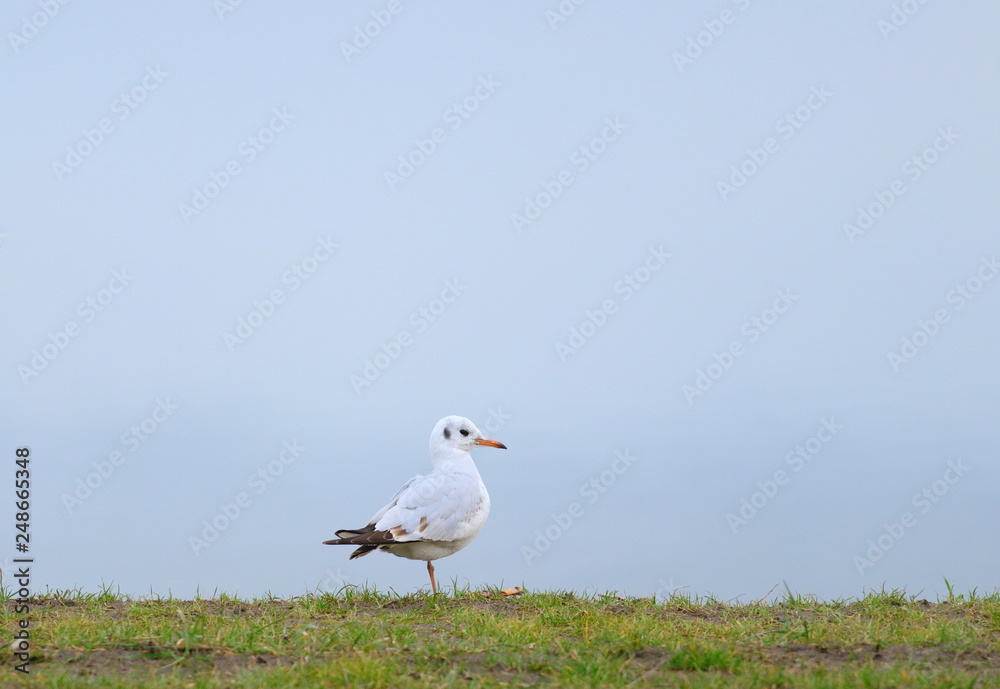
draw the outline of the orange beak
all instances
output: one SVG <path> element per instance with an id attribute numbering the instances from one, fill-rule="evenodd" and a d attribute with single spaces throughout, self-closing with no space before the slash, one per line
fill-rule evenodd
<path id="1" fill-rule="evenodd" d="M 475 442 L 479 445 L 487 446 L 497 448 L 503 449 L 507 449 L 506 446 L 498 441 L 490 439 L 476 439 Z"/>

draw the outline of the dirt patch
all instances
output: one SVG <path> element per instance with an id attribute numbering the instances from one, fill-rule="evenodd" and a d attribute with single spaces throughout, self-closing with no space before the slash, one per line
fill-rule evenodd
<path id="1" fill-rule="evenodd" d="M 229 677 L 243 671 L 289 666 L 297 662 L 295 657 L 284 657 L 271 654 L 245 654 L 216 649 L 193 649 L 182 652 L 173 649 L 149 645 L 135 648 L 107 648 L 88 650 L 59 649 L 51 650 L 43 649 L 33 661 L 36 670 L 62 671 L 73 677 L 106 677 L 112 675 L 126 675 L 131 677 L 200 674 L 207 671 L 222 677 Z"/>
<path id="2" fill-rule="evenodd" d="M 662 667 L 670 660 L 672 653 L 670 649 L 663 647 L 644 647 L 631 652 L 627 653 L 628 662 L 645 672 L 656 670 Z"/>
<path id="3" fill-rule="evenodd" d="M 376 615 L 379 611 L 401 612 L 405 612 L 417 609 L 422 609 L 426 607 L 426 603 L 422 601 L 410 600 L 391 600 L 380 605 L 366 608 L 365 611 Z"/>
<path id="4" fill-rule="evenodd" d="M 461 664 L 463 679 L 469 681 L 487 676 L 500 683 L 517 684 L 521 686 L 539 683 L 542 679 L 541 675 L 534 672 L 517 669 L 501 663 L 492 662 L 487 658 L 487 654 L 483 652 L 458 653 L 452 660 Z"/>
<path id="5" fill-rule="evenodd" d="M 733 617 L 730 612 L 726 617 L 718 610 L 706 608 L 683 608 L 661 607 L 644 614 L 652 615 L 664 620 L 683 620 L 687 621 L 696 620 L 705 622 L 721 624 L 729 621 Z"/>
<path id="6" fill-rule="evenodd" d="M 468 601 L 463 607 L 471 607 L 477 610 L 485 610 L 498 612 L 515 614 L 526 609 L 531 609 L 530 606 L 522 605 L 519 600 L 513 597 L 506 597 L 502 598 L 486 598 L 479 600 Z M 519 618 L 523 615 L 517 615 Z"/>
<path id="7" fill-rule="evenodd" d="M 811 666 L 838 666 L 848 664 L 894 665 L 909 663 L 916 665 L 942 664 L 973 671 L 1000 670 L 1000 653 L 985 644 L 961 647 L 936 646 L 932 647 L 897 645 L 880 646 L 875 644 L 863 643 L 842 647 L 820 646 L 805 644 L 791 644 L 759 647 L 752 652 L 765 662 L 784 667 L 800 665 Z"/>

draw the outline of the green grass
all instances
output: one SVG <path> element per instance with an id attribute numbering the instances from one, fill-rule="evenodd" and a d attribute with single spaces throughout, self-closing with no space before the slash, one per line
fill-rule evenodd
<path id="1" fill-rule="evenodd" d="M 661 600 L 534 592 L 506 598 L 500 591 L 394 595 L 347 587 L 337 595 L 310 595 L 287 600 L 272 598 L 242 600 L 224 595 L 187 601 L 158 597 L 130 599 L 107 587 L 96 593 L 52 591 L 33 599 L 30 616 L 34 657 L 28 678 L 14 671 L 11 656 L 6 652 L 0 686 L 103 687 L 519 687 L 539 685 L 564 687 L 821 688 L 1000 687 L 1000 593 L 955 595 L 933 603 L 896 591 L 873 594 L 856 600 L 825 602 L 789 593 L 775 603 L 732 604 L 677 595 Z M 3 606 L 4 630 L 15 630 L 19 618 L 8 592 Z"/>

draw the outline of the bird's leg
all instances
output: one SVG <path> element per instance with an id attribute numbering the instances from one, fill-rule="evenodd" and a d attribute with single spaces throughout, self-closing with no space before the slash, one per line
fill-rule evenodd
<path id="1" fill-rule="evenodd" d="M 430 578 L 432 589 L 432 593 L 436 594 L 437 590 L 435 578 L 434 574 L 435 570 L 433 566 L 431 561 L 427 560 L 427 568 Z"/>

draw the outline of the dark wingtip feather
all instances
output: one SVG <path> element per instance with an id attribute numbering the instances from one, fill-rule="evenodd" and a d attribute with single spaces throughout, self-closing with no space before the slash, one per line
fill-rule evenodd
<path id="1" fill-rule="evenodd" d="M 338 537 L 343 539 L 350 538 L 374 532 L 375 528 L 375 524 L 369 524 L 360 529 L 341 529 L 334 532 Z"/>
<path id="2" fill-rule="evenodd" d="M 323 544 L 330 545 L 359 545 L 365 548 L 373 549 L 380 545 L 388 545 L 396 542 L 391 531 L 375 531 L 373 527 L 365 527 L 365 529 L 357 531 L 351 530 L 340 530 L 335 533 L 341 538 L 324 541 Z M 366 553 L 355 552 L 351 559 Z"/>
<path id="3" fill-rule="evenodd" d="M 356 550 L 351 553 L 349 560 L 352 560 L 363 556 L 376 549 L 378 546 L 370 545 L 363 545 Z"/>

